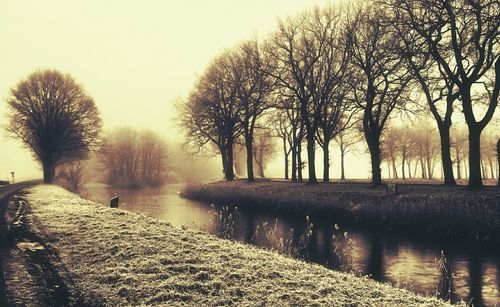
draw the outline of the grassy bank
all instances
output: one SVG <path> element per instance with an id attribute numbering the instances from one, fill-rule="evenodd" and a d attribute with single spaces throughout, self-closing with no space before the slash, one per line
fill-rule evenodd
<path id="1" fill-rule="evenodd" d="M 45 185 L 32 188 L 26 196 L 31 206 L 31 218 L 36 231 L 59 255 L 61 272 L 71 279 L 72 291 L 80 291 L 88 303 L 99 305 L 187 305 L 191 306 L 214 305 L 275 306 L 279 305 L 374 306 L 445 306 L 441 301 L 415 294 L 367 279 L 329 270 L 318 265 L 302 262 L 251 246 L 225 240 L 200 232 L 175 228 L 161 221 L 118 209 L 111 209 L 83 199 L 58 187 Z"/>
<path id="2" fill-rule="evenodd" d="M 339 220 L 389 229 L 396 229 L 425 234 L 444 239 L 459 239 L 493 245 L 500 242 L 500 190 L 496 187 L 488 187 L 474 192 L 462 186 L 450 187 L 428 184 L 398 185 L 398 194 L 389 194 L 386 187 L 371 188 L 368 183 L 322 183 L 314 185 L 287 182 L 263 181 L 248 183 L 242 180 L 230 182 L 220 182 L 186 187 L 182 193 L 183 197 L 227 205 L 233 204 L 246 208 L 271 210 L 288 213 L 297 213 L 305 215 L 334 217 Z"/>

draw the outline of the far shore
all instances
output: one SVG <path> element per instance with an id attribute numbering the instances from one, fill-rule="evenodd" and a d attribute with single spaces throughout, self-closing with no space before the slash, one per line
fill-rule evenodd
<path id="1" fill-rule="evenodd" d="M 319 183 L 315 185 L 279 180 L 258 180 L 253 183 L 241 179 L 232 181 L 222 181 L 205 184 L 188 185 L 181 193 L 182 197 L 223 205 L 234 205 L 248 209 L 257 209 L 317 216 L 333 216 L 349 223 L 392 230 L 399 230 L 439 239 L 465 240 L 471 243 L 492 246 L 500 242 L 500 188 L 495 186 L 486 186 L 482 189 L 472 190 L 463 185 L 448 187 L 433 181 L 391 181 L 375 188 L 370 185 L 369 181 L 354 180 Z"/>

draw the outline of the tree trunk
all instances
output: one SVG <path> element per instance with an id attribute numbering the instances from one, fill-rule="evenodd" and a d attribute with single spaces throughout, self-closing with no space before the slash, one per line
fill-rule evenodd
<path id="1" fill-rule="evenodd" d="M 265 152 L 261 149 L 257 151 L 257 157 L 255 157 L 255 159 L 257 166 L 257 175 L 262 178 L 264 178 L 265 177 L 264 173 L 264 169 L 263 152 Z"/>
<path id="2" fill-rule="evenodd" d="M 425 165 L 424 158 L 422 157 L 420 157 L 421 174 L 421 178 L 424 179 L 426 179 L 426 174 Z"/>
<path id="3" fill-rule="evenodd" d="M 405 172 L 406 162 L 406 158 L 404 154 L 402 157 L 401 171 L 402 169 L 402 178 L 403 180 L 406 179 Z"/>
<path id="4" fill-rule="evenodd" d="M 226 156 L 227 161 L 226 172 L 226 179 L 229 180 L 234 180 L 235 176 L 234 177 L 233 161 L 234 163 L 233 150 L 233 142 L 231 141 L 229 141 L 226 148 L 227 152 L 227 158 Z"/>
<path id="5" fill-rule="evenodd" d="M 253 162 L 253 139 L 251 135 L 246 135 L 245 138 L 245 142 L 247 158 L 247 181 L 250 182 L 254 181 Z"/>
<path id="6" fill-rule="evenodd" d="M 294 143 L 292 150 L 291 151 L 292 158 L 291 156 L 292 161 L 291 170 L 291 181 L 297 181 L 297 147 Z"/>
<path id="7" fill-rule="evenodd" d="M 43 169 L 43 177 L 44 183 L 48 183 L 49 184 L 53 182 L 55 174 L 55 164 L 51 162 L 44 162 L 42 163 Z"/>
<path id="8" fill-rule="evenodd" d="M 329 146 L 330 140 L 325 138 L 323 148 L 323 181 L 325 182 L 329 182 L 329 171 L 330 167 Z"/>
<path id="9" fill-rule="evenodd" d="M 302 174 L 303 169 L 302 154 L 302 142 L 300 142 L 298 143 L 297 152 L 297 171 L 298 181 L 301 182 L 303 181 L 303 172 Z"/>
<path id="10" fill-rule="evenodd" d="M 488 161 L 490 173 L 490 177 L 491 179 L 495 179 L 495 175 L 493 160 L 492 162 L 491 156 L 489 156 Z"/>
<path id="11" fill-rule="evenodd" d="M 315 143 L 314 132 L 312 131 L 308 131 L 307 136 L 307 144 L 308 166 L 308 177 L 309 175 L 308 182 L 309 184 L 313 184 L 317 183 L 317 181 L 315 169 Z"/>
<path id="12" fill-rule="evenodd" d="M 500 138 L 497 142 L 497 158 L 498 162 L 497 160 L 498 176 L 497 174 L 498 182 L 497 184 L 500 188 Z"/>
<path id="13" fill-rule="evenodd" d="M 440 134 L 441 159 L 442 167 L 442 171 L 444 178 L 444 185 L 457 185 L 453 174 L 453 165 L 451 157 L 450 148 L 450 140 L 449 127 L 445 127 L 438 124 L 439 135 Z"/>
<path id="14" fill-rule="evenodd" d="M 413 178 L 416 178 L 417 177 L 418 165 L 419 161 L 417 160 L 416 159 L 415 165 L 413 171 Z"/>
<path id="15" fill-rule="evenodd" d="M 289 178 L 289 152 L 287 151 L 287 147 L 286 142 L 287 142 L 285 138 L 283 138 L 283 147 L 284 153 L 285 171 L 285 179 L 288 180 Z"/>
<path id="16" fill-rule="evenodd" d="M 433 179 L 434 167 L 432 160 L 433 159 L 426 159 L 428 174 L 428 179 Z"/>
<path id="17" fill-rule="evenodd" d="M 472 125 L 468 125 L 469 129 L 469 179 L 468 188 L 477 188 L 483 186 L 481 174 L 481 164 L 480 145 L 480 141 L 481 129 L 476 128 Z"/>
<path id="18" fill-rule="evenodd" d="M 344 155 L 345 155 L 344 150 L 341 150 L 341 176 L 341 180 L 345 180 L 345 176 Z"/>
<path id="19" fill-rule="evenodd" d="M 482 158 L 480 162 L 481 168 L 481 170 L 482 178 L 487 179 L 488 177 L 488 175 L 484 164 L 484 160 Z"/>
<path id="20" fill-rule="evenodd" d="M 371 158 L 372 178 L 372 186 L 379 186 L 382 182 L 381 178 L 380 159 L 380 141 L 378 136 L 372 133 L 367 133 L 365 130 L 365 135 L 370 154 Z"/>
<path id="21" fill-rule="evenodd" d="M 396 166 L 395 158 L 391 158 L 392 164 L 393 173 L 393 177 L 396 179 L 398 179 L 397 167 Z"/>

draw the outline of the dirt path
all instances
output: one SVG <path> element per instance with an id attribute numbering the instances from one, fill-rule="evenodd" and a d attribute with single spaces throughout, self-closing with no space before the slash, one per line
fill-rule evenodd
<path id="1" fill-rule="evenodd" d="M 57 260 L 57 254 L 38 237 L 32 230 L 28 221 L 29 208 L 27 202 L 17 192 L 14 196 L 10 195 L 0 200 L 0 207 L 2 230 L 2 240 L 0 244 L 0 306 L 22 305 L 27 306 L 53 306 L 84 305 L 82 300 L 72 296 L 65 281 L 54 264 Z"/>

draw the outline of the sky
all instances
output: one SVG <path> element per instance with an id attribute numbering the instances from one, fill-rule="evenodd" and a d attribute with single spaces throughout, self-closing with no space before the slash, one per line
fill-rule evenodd
<path id="1" fill-rule="evenodd" d="M 94 99 L 101 114 L 106 131 L 118 126 L 128 126 L 151 129 L 172 140 L 178 139 L 181 134 L 176 123 L 174 102 L 187 96 L 197 79 L 214 56 L 246 39 L 264 38 L 275 29 L 277 18 L 284 17 L 318 5 L 323 6 L 332 2 L 325 0 L 263 0 L 245 1 L 241 0 L 101 1 L 37 1 L 18 0 L 3 2 L 0 12 L 0 109 L 0 125 L 6 125 L 6 99 L 11 88 L 34 71 L 49 68 L 70 74 Z M 10 171 L 15 171 L 18 179 L 41 177 L 40 167 L 33 160 L 29 152 L 17 141 L 6 138 L 3 128 L 0 133 L 0 180 L 10 176 Z M 356 161 L 357 168 L 351 175 L 366 178 L 367 160 L 363 157 L 362 161 Z M 269 167 L 270 175 L 281 176 L 283 166 L 280 159 Z M 338 167 L 334 167 L 332 175 L 337 176 Z"/>

